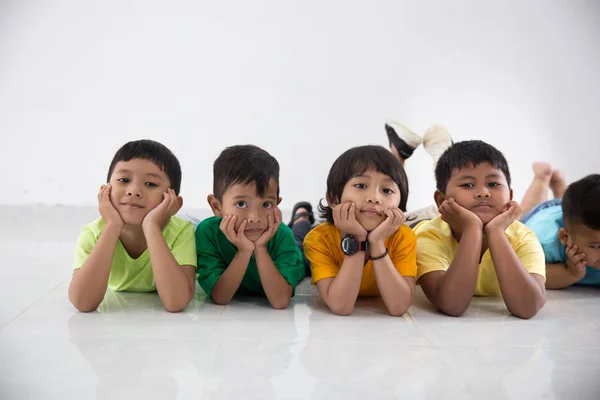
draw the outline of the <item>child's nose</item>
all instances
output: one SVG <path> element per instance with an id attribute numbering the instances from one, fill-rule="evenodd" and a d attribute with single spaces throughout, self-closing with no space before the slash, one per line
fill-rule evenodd
<path id="1" fill-rule="evenodd" d="M 135 196 L 141 198 L 142 196 L 142 190 L 136 185 L 131 185 L 128 189 L 127 194 L 130 196 Z"/>
<path id="2" fill-rule="evenodd" d="M 476 196 L 478 197 L 476 198 L 488 198 L 492 196 L 487 188 L 484 189 L 479 191 Z"/>
<path id="3" fill-rule="evenodd" d="M 261 211 L 261 210 L 254 209 L 250 209 L 248 215 L 248 222 L 258 223 L 262 222 Z"/>
<path id="4" fill-rule="evenodd" d="M 367 194 L 367 202 L 370 203 L 380 203 L 380 196 L 379 191 L 374 191 Z"/>

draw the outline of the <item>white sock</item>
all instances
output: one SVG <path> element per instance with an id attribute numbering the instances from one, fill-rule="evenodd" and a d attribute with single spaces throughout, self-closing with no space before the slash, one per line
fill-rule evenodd
<path id="1" fill-rule="evenodd" d="M 453 143 L 451 138 L 449 134 L 445 128 L 441 125 L 434 125 L 427 130 L 423 136 L 423 144 L 425 149 L 431 156 L 433 160 L 435 165 L 441 156 Z"/>
<path id="2" fill-rule="evenodd" d="M 410 148 L 415 149 L 423 142 L 423 138 L 409 129 L 403 125 L 397 122 L 391 120 L 387 120 L 385 124 L 394 129 L 399 138 L 405 142 Z"/>

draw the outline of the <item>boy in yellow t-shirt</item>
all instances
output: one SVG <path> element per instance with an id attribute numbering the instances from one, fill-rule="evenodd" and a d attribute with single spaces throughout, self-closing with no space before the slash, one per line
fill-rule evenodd
<path id="1" fill-rule="evenodd" d="M 510 184 L 510 173 L 506 160 L 500 151 L 485 142 L 475 140 L 455 143 L 444 152 L 437 162 L 435 172 L 437 189 L 434 196 L 441 215 L 427 221 L 423 221 L 414 228 L 417 238 L 417 279 L 428 299 L 440 310 L 448 315 L 459 316 L 466 312 L 473 295 L 489 296 L 501 294 L 508 309 L 513 315 L 523 318 L 532 318 L 545 304 L 545 264 L 543 250 L 534 233 L 518 220 L 521 211 L 519 205 L 512 200 L 513 194 Z"/>
<path id="2" fill-rule="evenodd" d="M 352 312 L 358 296 L 381 296 L 389 313 L 395 316 L 403 315 L 411 305 L 414 293 L 416 269 L 416 242 L 414 232 L 404 224 L 408 190 L 407 177 L 401 164 L 389 151 L 379 146 L 362 146 L 350 149 L 341 155 L 332 165 L 327 181 L 327 206 L 319 205 L 320 215 L 328 221 L 311 230 L 304 240 L 304 252 L 311 265 L 312 281 L 329 308 L 336 314 L 347 315 Z"/>

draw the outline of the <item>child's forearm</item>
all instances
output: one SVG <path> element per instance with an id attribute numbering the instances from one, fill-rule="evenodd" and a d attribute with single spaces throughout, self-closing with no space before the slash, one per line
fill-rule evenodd
<path id="1" fill-rule="evenodd" d="M 346 255 L 337 275 L 333 279 L 326 292 L 323 298 L 330 309 L 335 313 L 339 315 L 351 315 L 359 293 L 363 274 L 365 259 L 365 252 L 359 252 L 352 255 Z"/>
<path id="2" fill-rule="evenodd" d="M 238 250 L 236 254 L 229 265 L 219 278 L 217 282 L 212 289 L 211 296 L 214 302 L 221 305 L 225 305 L 229 303 L 239 288 L 245 274 L 252 255 L 252 251 L 244 251 Z"/>
<path id="3" fill-rule="evenodd" d="M 481 229 L 477 228 L 473 228 L 465 231 L 462 235 L 454 258 L 447 270 L 441 277 L 438 282 L 434 298 L 430 300 L 438 309 L 446 314 L 453 316 L 460 316 L 466 311 L 474 295 L 477 280 L 483 233 Z"/>
<path id="4" fill-rule="evenodd" d="M 158 294 L 167 311 L 172 312 L 178 312 L 184 309 L 189 303 L 193 297 L 195 289 L 195 281 L 187 275 L 185 270 L 177 261 L 165 241 L 162 230 L 159 226 L 144 227 L 144 235 L 145 235 L 151 262 L 154 277 Z"/>
<path id="5" fill-rule="evenodd" d="M 394 316 L 401 316 L 406 312 L 412 303 L 414 292 L 414 280 L 411 286 L 406 279 L 401 276 L 395 267 L 389 256 L 372 261 L 374 271 L 379 291 L 389 313 Z M 386 251 L 384 244 L 382 243 L 378 245 L 371 245 L 371 254 L 380 255 Z"/>
<path id="6" fill-rule="evenodd" d="M 265 246 L 257 246 L 254 253 L 256 260 L 258 271 L 265 294 L 273 308 L 278 309 L 286 308 L 289 303 L 292 293 L 292 287 L 285 279 L 277 269 L 272 259 Z"/>
<path id="7" fill-rule="evenodd" d="M 121 231 L 120 227 L 105 225 L 98 241 L 87 259 L 81 267 L 74 272 L 69 288 L 68 296 L 74 307 L 83 312 L 88 312 L 96 310 L 103 299 L 105 295 L 117 241 L 118 241 Z"/>
<path id="8" fill-rule="evenodd" d="M 545 289 L 525 268 L 520 261 L 502 229 L 497 229 L 486 232 L 491 256 L 494 264 L 501 291 L 506 305 L 508 309 L 512 314 L 521 318 L 533 318 L 545 303 Z"/>
<path id="9" fill-rule="evenodd" d="M 402 316 L 408 310 L 412 303 L 414 295 L 414 284 L 409 284 L 405 278 L 401 276 L 395 268 L 389 257 L 385 259 L 373 261 L 373 266 L 379 291 L 389 313 L 393 316 Z M 414 283 L 414 278 L 412 278 Z"/>
<path id="10" fill-rule="evenodd" d="M 546 266 L 546 280 L 545 287 L 548 289 L 561 289 L 572 285 L 582 279 L 577 277 L 570 272 L 565 264 L 552 264 L 548 263 Z"/>

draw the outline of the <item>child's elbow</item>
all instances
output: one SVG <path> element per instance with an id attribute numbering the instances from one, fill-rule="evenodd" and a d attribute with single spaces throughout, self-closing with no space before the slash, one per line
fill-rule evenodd
<path id="1" fill-rule="evenodd" d="M 289 304 L 289 299 L 284 300 L 275 302 L 271 302 L 271 305 L 273 309 L 280 310 L 287 308 Z"/>
<path id="2" fill-rule="evenodd" d="M 532 304 L 529 307 L 525 307 L 520 310 L 509 310 L 511 314 L 519 318 L 524 319 L 530 319 L 536 316 L 539 311 L 541 310 L 545 303 L 545 299 L 542 299 Z"/>
<path id="3" fill-rule="evenodd" d="M 222 298 L 219 296 L 217 295 L 216 297 L 214 294 L 211 296 L 213 301 L 215 304 L 224 306 L 229 304 L 231 302 L 231 298 Z"/>
<path id="4" fill-rule="evenodd" d="M 71 298 L 70 300 L 72 304 L 78 311 L 87 313 L 90 312 L 96 311 L 99 305 L 100 304 L 86 302 Z"/>
<path id="5" fill-rule="evenodd" d="M 400 317 L 404 315 L 408 310 L 408 307 L 395 307 L 397 308 L 392 308 L 388 309 L 389 314 L 392 316 L 396 317 Z"/>
<path id="6" fill-rule="evenodd" d="M 342 316 L 347 316 L 351 315 L 352 311 L 353 311 L 353 307 L 343 307 L 331 305 L 330 307 L 331 311 L 337 315 Z"/>
<path id="7" fill-rule="evenodd" d="M 185 309 L 186 305 L 181 306 L 181 305 L 165 305 L 166 312 L 167 311 L 171 313 L 177 313 L 182 311 Z"/>
<path id="8" fill-rule="evenodd" d="M 443 313 L 449 316 L 454 317 L 459 317 L 463 315 L 466 311 L 468 307 L 469 306 L 465 307 L 439 307 L 438 309 Z"/>

